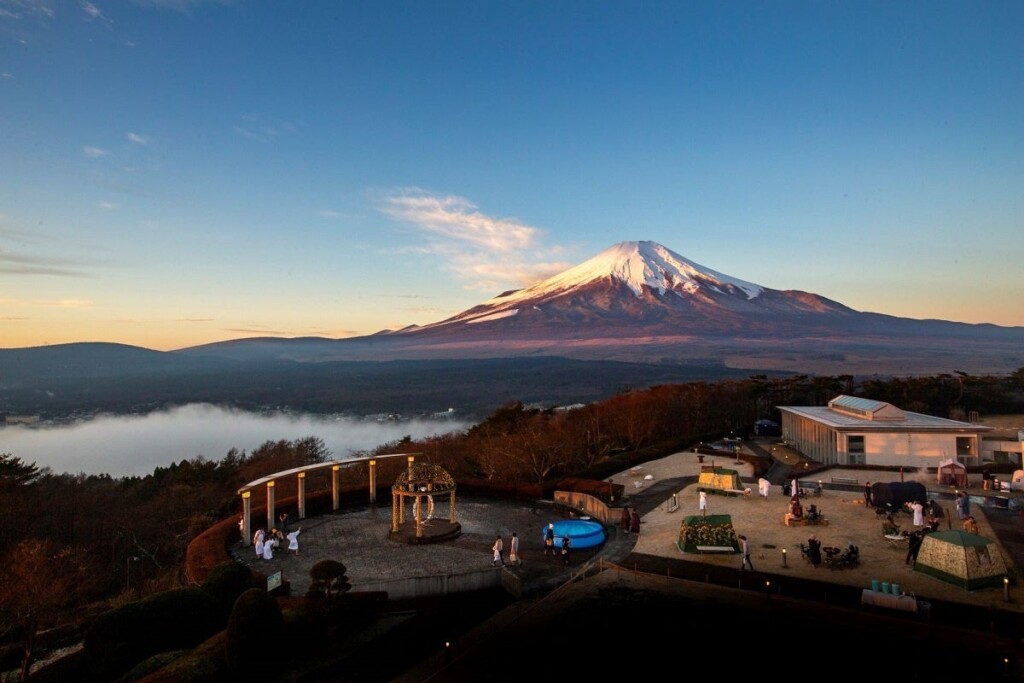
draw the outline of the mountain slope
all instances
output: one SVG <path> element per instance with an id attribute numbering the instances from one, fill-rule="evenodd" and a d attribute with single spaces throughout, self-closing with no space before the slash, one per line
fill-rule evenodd
<path id="1" fill-rule="evenodd" d="M 627 385 L 787 374 L 875 376 L 931 375 L 959 371 L 976 375 L 1006 375 L 1024 366 L 1024 328 L 911 319 L 857 311 L 814 293 L 769 288 L 706 268 L 652 242 L 623 242 L 560 274 L 522 290 L 506 292 L 443 321 L 355 338 L 247 338 L 164 352 L 116 344 L 83 343 L 21 349 L 0 349 L 0 413 L 69 413 L 81 409 L 135 411 L 186 401 L 207 401 L 252 407 L 288 405 L 305 410 L 376 412 L 401 410 L 430 411 L 456 404 L 469 415 L 510 399 L 556 402 L 588 401 Z"/>
<path id="2" fill-rule="evenodd" d="M 218 356 L 241 360 L 282 359 L 301 362 L 559 356 L 591 360 L 684 363 L 723 363 L 732 368 L 819 373 L 928 373 L 970 366 L 974 372 L 1005 372 L 1024 364 L 1024 329 L 931 320 L 919 320 L 858 311 L 819 295 L 803 291 L 772 289 L 704 267 L 652 241 L 620 242 L 579 265 L 525 289 L 506 292 L 447 319 L 435 323 L 350 339 L 247 339 L 183 349 L 177 353 L 192 356 Z"/>
<path id="3" fill-rule="evenodd" d="M 750 303 L 766 292 L 765 288 L 712 271 L 686 259 L 653 242 L 622 242 L 583 263 L 526 289 L 505 293 L 444 321 L 398 334 L 423 334 L 428 331 L 450 330 L 461 325 L 480 325 L 498 327 L 508 332 L 533 328 L 561 326 L 565 331 L 579 333 L 571 327 L 586 325 L 589 332 L 623 327 L 630 334 L 637 332 L 649 333 L 658 329 L 680 332 L 700 321 L 703 332 L 723 332 L 736 324 L 741 310 L 757 311 L 759 307 Z"/>
<path id="4" fill-rule="evenodd" d="M 526 289 L 507 292 L 439 323 L 394 332 L 398 336 L 427 338 L 450 334 L 470 339 L 497 334 L 507 337 L 527 337 L 531 334 L 560 338 L 613 334 L 620 338 L 641 338 L 655 335 L 684 336 L 777 336 L 797 334 L 831 335 L 842 332 L 881 333 L 935 333 L 971 330 L 975 332 L 996 326 L 972 326 L 942 321 L 919 321 L 857 311 L 819 295 L 801 291 L 771 289 L 708 269 L 654 242 L 620 242 L 587 261 Z"/>

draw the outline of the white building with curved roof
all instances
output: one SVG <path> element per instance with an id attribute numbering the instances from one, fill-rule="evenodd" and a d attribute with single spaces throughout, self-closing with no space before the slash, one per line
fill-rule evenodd
<path id="1" fill-rule="evenodd" d="M 790 445 L 808 457 L 824 464 L 935 467 L 943 460 L 954 458 L 966 465 L 981 465 L 981 436 L 993 429 L 987 426 L 905 411 L 889 403 L 844 395 L 832 399 L 825 407 L 778 406 L 781 413 L 781 436 Z"/>

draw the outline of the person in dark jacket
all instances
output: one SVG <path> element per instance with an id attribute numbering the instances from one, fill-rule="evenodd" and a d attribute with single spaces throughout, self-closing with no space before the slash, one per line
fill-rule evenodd
<path id="1" fill-rule="evenodd" d="M 923 530 L 916 530 L 910 533 L 909 538 L 908 552 L 906 558 L 905 563 L 912 566 L 916 563 L 919 551 L 923 542 L 924 534 Z"/>
<path id="2" fill-rule="evenodd" d="M 808 548 L 807 555 L 812 565 L 816 568 L 821 564 L 821 542 L 812 534 L 808 541 Z"/>

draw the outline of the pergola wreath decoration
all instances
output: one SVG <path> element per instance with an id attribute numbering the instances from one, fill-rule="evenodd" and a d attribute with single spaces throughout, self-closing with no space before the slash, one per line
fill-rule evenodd
<path id="1" fill-rule="evenodd" d="M 456 523 L 456 484 L 450 474 L 440 466 L 429 463 L 414 463 L 410 457 L 408 468 L 397 477 L 392 487 L 392 532 L 398 531 L 399 527 L 406 522 L 405 503 L 407 499 L 413 499 L 413 514 L 416 527 L 416 536 L 421 537 L 424 520 L 423 512 L 425 506 L 427 511 L 427 521 L 433 517 L 435 495 L 449 495 L 450 523 Z M 426 505 L 421 504 L 424 500 Z"/>

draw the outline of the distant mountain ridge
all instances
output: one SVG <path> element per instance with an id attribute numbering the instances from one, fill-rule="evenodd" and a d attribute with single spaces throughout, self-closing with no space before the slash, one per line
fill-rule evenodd
<path id="1" fill-rule="evenodd" d="M 218 386 L 245 383 L 233 378 L 267 378 L 266 402 L 273 401 L 273 382 L 310 381 L 309 364 L 428 361 L 436 365 L 440 390 L 456 376 L 468 378 L 476 361 L 512 361 L 486 365 L 496 378 L 516 366 L 552 368 L 524 362 L 541 359 L 584 361 L 589 365 L 572 367 L 591 376 L 596 387 L 612 362 L 617 377 L 627 377 L 629 370 L 648 378 L 716 378 L 768 373 L 785 374 L 880 376 L 940 374 L 956 370 L 973 374 L 1007 374 L 1024 366 L 1024 328 L 912 319 L 859 311 L 811 292 L 772 289 L 704 267 L 652 241 L 617 243 L 589 260 L 532 286 L 503 293 L 442 321 L 352 338 L 245 338 L 162 352 L 115 344 L 70 344 L 22 349 L 0 349 L 0 390 L 51 392 L 54 380 L 145 378 L 180 385 L 174 396 L 186 395 L 188 386 L 208 381 Z M 545 375 L 522 381 L 537 385 L 530 395 L 544 395 Z M 356 372 L 350 367 L 324 367 L 323 374 Z M 659 366 L 648 374 L 640 366 Z"/>
<path id="2" fill-rule="evenodd" d="M 355 338 L 286 340 L 269 338 L 234 340 L 180 350 L 187 355 L 214 355 L 239 359 L 277 358 L 296 361 L 424 359 L 560 356 L 582 359 L 670 363 L 717 360 L 730 367 L 814 373 L 929 373 L 969 365 L 979 372 L 1004 372 L 1024 364 L 1024 328 L 905 318 L 858 311 L 820 295 L 803 291 L 772 289 L 704 267 L 652 241 L 633 241 L 616 244 L 581 264 L 527 288 L 506 292 L 443 321 Z"/>

